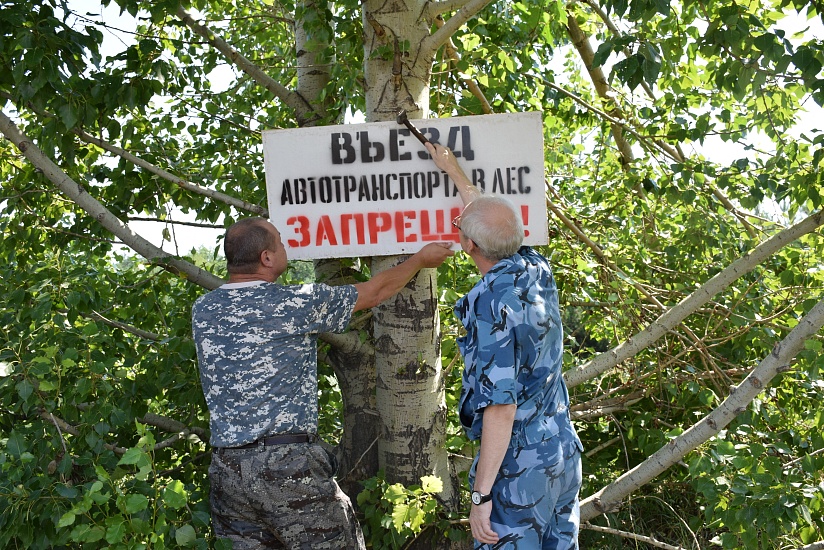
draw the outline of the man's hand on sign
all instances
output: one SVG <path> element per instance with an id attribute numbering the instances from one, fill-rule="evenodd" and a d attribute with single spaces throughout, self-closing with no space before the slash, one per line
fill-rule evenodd
<path id="1" fill-rule="evenodd" d="M 439 266 L 449 257 L 454 256 L 454 251 L 451 250 L 451 246 L 455 243 L 445 242 L 434 242 L 428 244 L 421 249 L 416 255 L 420 255 L 423 263 L 422 267 L 435 268 Z"/>
<path id="2" fill-rule="evenodd" d="M 426 245 L 419 251 L 400 264 L 379 273 L 364 283 L 358 283 L 354 285 L 358 292 L 358 296 L 354 310 L 358 311 L 374 307 L 385 300 L 399 292 L 415 275 L 422 268 L 435 268 L 441 265 L 446 259 L 455 254 L 450 248 L 453 243 L 445 242 L 434 242 Z"/>

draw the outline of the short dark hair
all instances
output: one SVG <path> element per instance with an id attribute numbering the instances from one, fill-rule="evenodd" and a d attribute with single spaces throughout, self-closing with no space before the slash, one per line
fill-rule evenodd
<path id="1" fill-rule="evenodd" d="M 224 241 L 224 251 L 227 261 L 227 269 L 229 273 L 254 273 L 260 265 L 260 254 L 267 249 L 276 251 L 277 243 L 270 229 L 270 224 L 266 219 L 259 217 L 251 217 L 240 220 L 232 225 L 227 229 Z"/>

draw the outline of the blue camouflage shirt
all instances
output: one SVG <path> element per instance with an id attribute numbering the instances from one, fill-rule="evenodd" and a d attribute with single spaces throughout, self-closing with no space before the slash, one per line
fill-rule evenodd
<path id="1" fill-rule="evenodd" d="M 520 446 L 548 439 L 564 431 L 570 431 L 577 442 L 568 414 L 569 397 L 562 375 L 562 351 L 563 331 L 559 311 L 557 287 L 547 260 L 529 247 L 522 247 L 516 254 L 500 261 L 489 270 L 470 292 L 456 303 L 455 312 L 468 333 L 457 341 L 465 363 L 460 404 L 460 418 L 469 438 L 475 440 L 481 437 L 483 412 L 486 406 L 500 404 L 516 404 L 517 408 L 513 429 L 512 443 Z"/>
<path id="2" fill-rule="evenodd" d="M 193 332 L 200 368 L 201 383 L 210 414 L 211 444 L 215 447 L 232 447 L 250 443 L 263 436 L 284 433 L 317 433 L 317 334 L 323 332 L 342 332 L 349 323 L 358 296 L 354 286 L 331 287 L 321 284 L 283 286 L 266 282 L 227 284 L 199 298 L 192 309 Z"/>

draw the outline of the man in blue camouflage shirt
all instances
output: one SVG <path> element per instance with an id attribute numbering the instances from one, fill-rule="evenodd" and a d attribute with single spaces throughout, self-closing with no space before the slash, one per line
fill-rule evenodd
<path id="1" fill-rule="evenodd" d="M 480 449 L 469 472 L 471 495 L 470 524 L 476 549 L 565 550 L 578 548 L 579 505 L 578 494 L 581 484 L 581 444 L 570 421 L 568 392 L 562 377 L 562 332 L 557 289 L 548 261 L 530 247 L 522 246 L 524 230 L 518 213 L 506 198 L 483 195 L 468 179 L 450 150 L 440 145 L 426 145 L 436 165 L 448 174 L 462 197 L 465 209 L 452 223 L 459 231 L 460 244 L 482 273 L 481 281 L 455 305 L 455 313 L 468 332 L 457 341 L 465 362 L 459 417 L 470 439 L 480 441 Z"/>
<path id="2" fill-rule="evenodd" d="M 226 284 L 198 299 L 193 306 L 192 319 L 203 390 L 210 413 L 211 443 L 214 449 L 209 472 L 211 486 L 210 501 L 215 536 L 230 539 L 235 550 L 259 548 L 320 549 L 365 549 L 364 540 L 350 501 L 334 480 L 334 460 L 317 441 L 317 335 L 323 332 L 343 332 L 355 311 L 373 307 L 401 290 L 421 268 L 436 268 L 451 254 L 450 243 L 431 243 L 399 265 L 378 274 L 367 282 L 336 287 L 318 284 L 284 286 L 273 283 L 287 268 L 286 252 L 277 229 L 264 218 L 246 218 L 229 227 L 223 244 L 230 278 Z"/>

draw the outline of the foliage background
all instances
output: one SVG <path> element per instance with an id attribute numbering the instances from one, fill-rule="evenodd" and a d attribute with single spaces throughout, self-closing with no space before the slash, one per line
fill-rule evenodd
<path id="1" fill-rule="evenodd" d="M 824 79 L 820 4 L 803 2 L 543 2 L 492 2 L 452 36 L 457 59 L 445 48 L 433 67 L 430 98 L 433 117 L 540 109 L 544 113 L 550 245 L 543 250 L 555 266 L 567 332 L 565 367 L 573 370 L 634 336 L 764 239 L 821 210 Z M 204 289 L 155 258 L 147 261 L 124 251 L 114 237 L 56 188 L 8 141 L 0 142 L 2 242 L 0 333 L 0 547 L 221 547 L 210 535 L 207 495 L 208 427 L 189 327 L 190 304 Z M 70 15 L 62 2 L 5 1 L 0 12 L 0 99 L 3 111 L 69 176 L 121 220 L 159 219 L 169 223 L 181 215 L 216 228 L 250 212 L 189 188 L 101 148 L 94 138 L 116 145 L 188 182 L 258 205 L 265 204 L 259 130 L 301 124 L 285 103 L 240 71 L 177 19 L 178 3 L 121 1 L 120 7 L 140 20 L 135 40 L 110 59 L 99 50 L 106 28 L 95 13 Z M 582 547 L 615 548 L 637 544 L 602 528 L 632 532 L 686 548 L 791 548 L 824 540 L 824 428 L 821 332 L 723 431 L 582 531 Z M 583 497 L 594 493 L 706 416 L 822 297 L 822 234 L 816 228 L 743 275 L 677 327 L 617 367 L 571 389 L 578 429 L 587 449 Z M 362 25 L 358 2 L 265 2 L 260 5 L 202 1 L 190 4 L 239 51 L 284 86 L 297 80 L 292 24 L 302 16 L 318 37 L 335 32 L 330 85 L 321 94 L 328 123 L 339 121 L 345 109 L 364 109 Z M 373 546 L 396 548 L 425 527 L 459 540 L 461 512 L 437 506 L 422 486 L 401 489 L 376 476 L 359 499 Z M 460 255 L 439 271 L 443 362 L 447 367 L 448 446 L 456 464 L 473 454 L 454 417 L 461 365 L 454 340 L 458 333 L 449 306 L 476 281 L 475 269 Z M 343 408 L 331 367 L 321 363 L 322 431 L 332 445 L 341 438 Z M 178 256 L 220 276 L 221 262 L 211 247 Z M 776 29 L 785 13 L 803 22 L 798 36 Z M 307 266 L 293 263 L 285 282 L 307 279 Z M 416 502 L 426 514 L 400 517 L 397 506 Z M 355 260 L 351 266 L 361 278 L 369 271 Z"/>

